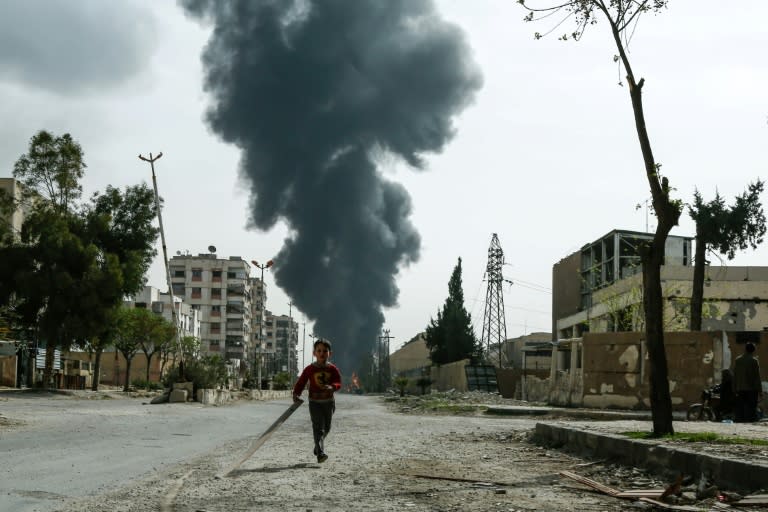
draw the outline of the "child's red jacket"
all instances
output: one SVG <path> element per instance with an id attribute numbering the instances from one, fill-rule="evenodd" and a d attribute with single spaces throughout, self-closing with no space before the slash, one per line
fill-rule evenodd
<path id="1" fill-rule="evenodd" d="M 341 388 L 341 375 L 338 369 L 335 365 L 328 363 L 324 366 L 320 366 L 313 362 L 305 368 L 296 383 L 293 390 L 294 397 L 300 395 L 307 383 L 309 383 L 309 390 L 308 392 L 310 401 L 326 401 L 333 400 L 333 393 Z M 326 389 L 326 385 L 331 385 L 334 390 Z"/>

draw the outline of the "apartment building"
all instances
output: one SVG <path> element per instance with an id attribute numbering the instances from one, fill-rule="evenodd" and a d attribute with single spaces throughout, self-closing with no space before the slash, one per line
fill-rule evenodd
<path id="1" fill-rule="evenodd" d="M 20 232 L 26 215 L 30 207 L 21 205 L 8 212 L 0 210 L 0 221 L 4 225 L 0 229 L 0 233 L 4 232 L 6 227 L 17 236 Z M 0 191 L 4 192 L 4 196 L 10 198 L 18 205 L 22 199 L 22 186 L 20 182 L 14 178 L 0 178 Z"/>
<path id="2" fill-rule="evenodd" d="M 170 294 L 166 292 L 164 293 L 157 288 L 150 286 L 145 286 L 141 292 L 125 301 L 124 304 L 129 307 L 133 307 L 150 309 L 154 313 L 160 315 L 169 322 L 174 323 L 172 311 L 170 307 Z M 174 297 L 176 305 L 176 311 L 181 330 L 182 337 L 190 336 L 200 339 L 201 333 L 201 327 L 200 310 L 199 310 L 184 302 L 182 297 Z"/>
<path id="3" fill-rule="evenodd" d="M 262 372 L 266 367 L 266 362 L 274 357 L 275 349 L 274 340 L 267 340 L 267 328 L 265 322 L 267 312 L 265 308 L 267 295 L 265 282 L 264 284 L 260 278 L 249 278 L 249 284 L 252 299 L 251 304 L 251 334 L 250 347 L 252 352 L 250 355 L 251 359 L 262 366 Z M 265 329 L 262 333 L 262 327 Z M 254 373 L 258 373 L 257 369 Z"/>
<path id="4" fill-rule="evenodd" d="M 253 352 L 251 332 L 252 326 L 252 294 L 249 276 L 251 266 L 239 256 L 231 256 L 226 259 L 218 258 L 215 253 L 194 255 L 178 254 L 170 259 L 170 269 L 172 286 L 174 295 L 181 298 L 200 314 L 200 328 L 201 352 L 205 354 L 220 354 L 224 359 L 240 361 L 236 364 L 244 371 L 251 365 Z"/>
<path id="5" fill-rule="evenodd" d="M 273 315 L 269 319 L 273 325 L 275 349 L 275 363 L 278 371 L 287 372 L 292 375 L 296 375 L 298 362 L 297 355 L 298 329 L 298 323 L 291 316 L 285 315 Z"/>

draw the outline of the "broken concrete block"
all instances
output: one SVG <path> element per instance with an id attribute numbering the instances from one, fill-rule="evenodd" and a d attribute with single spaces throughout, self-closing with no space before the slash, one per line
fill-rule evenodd
<path id="1" fill-rule="evenodd" d="M 169 398 L 169 402 L 173 403 L 180 402 L 186 402 L 187 400 L 188 394 L 186 389 L 174 389 L 171 393 Z"/>

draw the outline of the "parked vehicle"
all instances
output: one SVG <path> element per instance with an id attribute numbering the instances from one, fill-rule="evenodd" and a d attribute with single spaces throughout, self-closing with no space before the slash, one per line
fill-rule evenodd
<path id="1" fill-rule="evenodd" d="M 687 421 L 722 421 L 722 415 L 720 412 L 720 401 L 719 388 L 715 393 L 715 387 L 703 390 L 701 396 L 701 402 L 690 405 L 687 410 L 686 417 Z"/>
<path id="2" fill-rule="evenodd" d="M 689 421 L 733 421 L 734 417 L 734 405 L 733 401 L 723 401 L 720 393 L 721 389 L 720 384 L 713 387 L 702 391 L 701 402 L 692 404 L 687 408 L 686 419 Z M 765 415 L 759 405 L 757 408 L 757 416 L 758 420 L 762 419 Z"/>

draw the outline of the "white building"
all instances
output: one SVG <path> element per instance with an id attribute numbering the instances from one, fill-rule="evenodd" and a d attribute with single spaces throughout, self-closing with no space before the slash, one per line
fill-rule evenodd
<path id="1" fill-rule="evenodd" d="M 150 309 L 154 313 L 160 315 L 169 322 L 173 323 L 173 318 L 170 306 L 170 294 L 161 292 L 157 288 L 150 286 L 145 286 L 141 292 L 125 301 L 125 305 L 140 308 Z M 181 297 L 174 297 L 176 305 L 176 310 L 179 320 L 182 337 L 190 336 L 200 339 L 201 329 L 200 311 L 185 303 Z"/>
<path id="2" fill-rule="evenodd" d="M 22 190 L 22 186 L 20 182 L 14 178 L 0 178 L 0 188 L 6 196 L 10 198 L 16 203 L 17 207 L 8 212 L 4 212 L 0 209 L 0 222 L 6 225 L 0 230 L 1 234 L 6 227 L 17 237 L 20 233 L 25 217 L 29 212 L 29 205 L 20 204 L 23 198 Z"/>
<path id="3" fill-rule="evenodd" d="M 170 263 L 171 280 L 174 295 L 182 298 L 195 309 L 199 311 L 201 323 L 201 353 L 219 354 L 227 360 L 238 360 L 240 367 L 244 370 L 251 364 L 253 351 L 251 334 L 252 322 L 252 296 L 249 278 L 251 266 L 239 256 L 231 256 L 227 259 L 217 258 L 215 254 L 200 254 L 196 256 L 188 255 L 178 255 L 171 258 Z"/>

